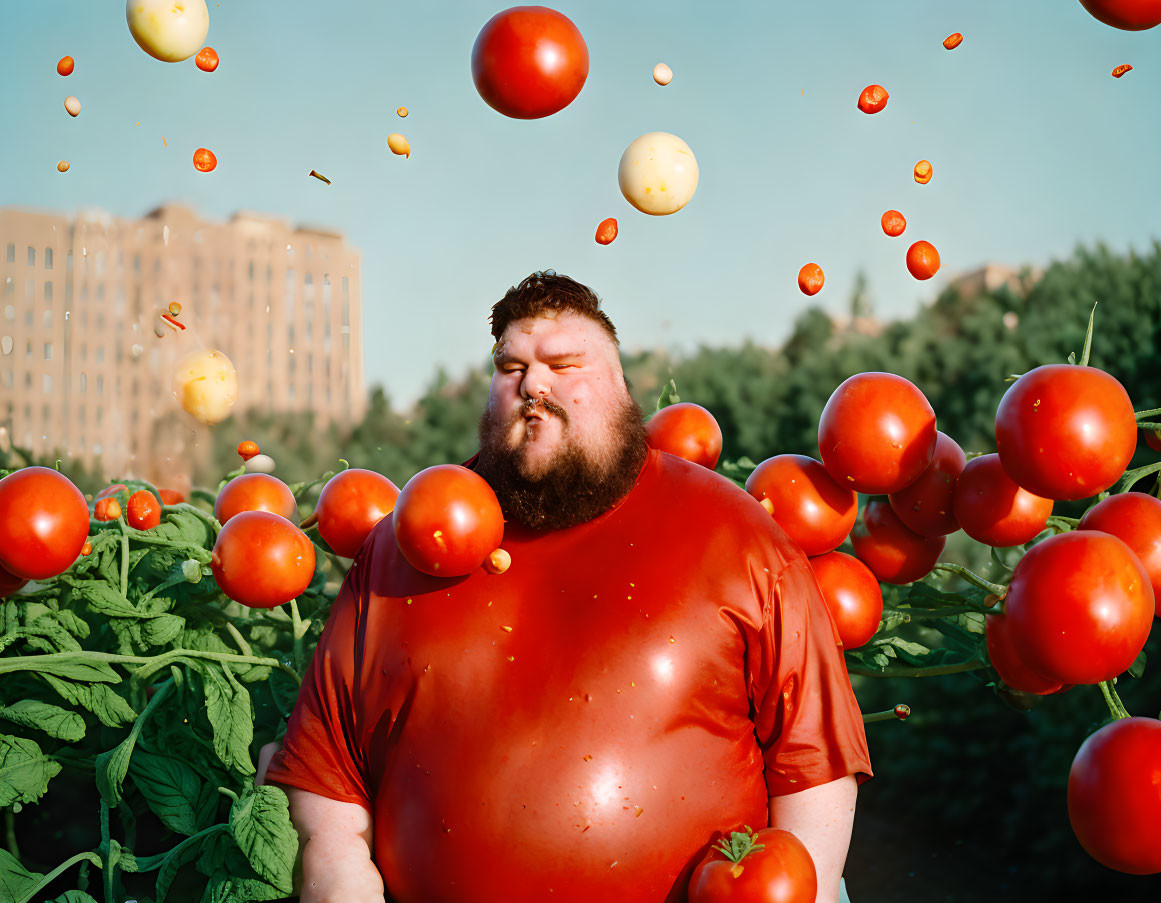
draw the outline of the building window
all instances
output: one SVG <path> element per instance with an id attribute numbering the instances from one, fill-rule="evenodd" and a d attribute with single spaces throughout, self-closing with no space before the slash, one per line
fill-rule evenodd
<path id="1" fill-rule="evenodd" d="M 103 386 L 104 384 L 103 375 L 98 374 L 96 378 L 96 395 L 103 395 Z M 100 421 L 100 409 L 99 407 L 97 412 L 98 416 L 98 424 Z"/>
<path id="2" fill-rule="evenodd" d="M 9 355 L 12 351 L 14 346 L 14 342 L 11 336 L 5 335 L 0 341 L 0 350 L 5 355 Z"/>
<path id="3" fill-rule="evenodd" d="M 7 297 L 15 295 L 15 283 L 11 276 L 6 278 L 5 289 L 5 296 Z"/>
<path id="4" fill-rule="evenodd" d="M 50 394 L 53 388 L 52 377 L 48 374 L 44 374 L 43 377 L 42 387 L 45 394 Z M 50 419 L 50 416 L 47 404 L 45 407 L 45 420 Z"/>
<path id="5" fill-rule="evenodd" d="M 25 323 L 27 328 L 32 328 L 34 319 L 33 311 L 30 309 L 26 311 Z"/>
<path id="6" fill-rule="evenodd" d="M 85 394 L 87 389 L 87 376 L 85 372 L 81 372 L 79 379 L 79 390 L 81 394 Z M 81 422 L 84 422 L 83 407 L 81 410 Z"/>
<path id="7" fill-rule="evenodd" d="M 26 358 L 32 358 L 32 340 L 27 340 L 26 345 Z"/>
<path id="8" fill-rule="evenodd" d="M 96 362 L 100 364 L 105 362 L 105 350 L 104 346 L 99 346 L 96 350 Z"/>
<path id="9" fill-rule="evenodd" d="M 53 346 L 51 342 L 44 342 L 44 360 L 52 360 Z"/>
<path id="10" fill-rule="evenodd" d="M 25 281 L 26 289 L 25 295 L 26 297 L 26 302 L 32 303 L 34 299 L 34 281 L 30 279 Z"/>
<path id="11" fill-rule="evenodd" d="M 43 299 L 46 304 L 51 304 L 54 297 L 53 281 L 45 281 L 43 287 Z"/>
<path id="12" fill-rule="evenodd" d="M 44 267 L 47 271 L 53 269 L 53 249 L 47 246 L 44 251 Z"/>
<path id="13" fill-rule="evenodd" d="M 100 443 L 96 443 L 93 447 L 93 451 L 94 455 L 100 456 L 102 453 L 102 446 Z"/>
<path id="14" fill-rule="evenodd" d="M 68 250 L 66 257 L 66 270 L 71 271 L 73 268 L 73 254 L 72 250 Z"/>
<path id="15" fill-rule="evenodd" d="M 42 321 L 44 329 L 50 329 L 52 326 L 52 311 L 47 309 L 43 311 Z"/>
<path id="16" fill-rule="evenodd" d="M 96 290 L 96 300 L 99 302 L 103 301 L 105 297 L 105 285 L 102 281 L 102 283 L 98 283 Z"/>
<path id="17" fill-rule="evenodd" d="M 36 255 L 35 248 L 31 246 L 27 246 L 27 265 L 34 268 L 35 264 Z"/>
<path id="18" fill-rule="evenodd" d="M 16 248 L 15 244 L 10 242 L 7 247 L 6 259 L 8 263 L 14 263 L 16 258 Z"/>
<path id="19" fill-rule="evenodd" d="M 133 258 L 133 269 L 135 273 L 140 273 L 141 266 L 141 259 L 140 254 L 135 254 Z"/>
<path id="20" fill-rule="evenodd" d="M 16 312 L 15 307 L 10 304 L 5 307 L 5 319 L 9 321 L 14 321 Z"/>
<path id="21" fill-rule="evenodd" d="M 14 382 L 12 369 L 7 369 L 3 371 L 3 384 L 5 388 L 13 389 Z M 11 412 L 11 405 L 9 405 L 9 415 Z"/>

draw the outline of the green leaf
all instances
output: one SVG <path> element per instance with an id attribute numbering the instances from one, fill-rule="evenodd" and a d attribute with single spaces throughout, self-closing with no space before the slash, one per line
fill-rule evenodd
<path id="1" fill-rule="evenodd" d="M 207 715 L 213 729 L 215 751 L 221 761 L 229 768 L 234 768 L 245 775 L 254 774 L 255 770 L 250 754 L 249 748 L 253 740 L 253 713 L 249 694 L 234 678 L 232 673 L 214 666 L 202 671 Z"/>
<path id="2" fill-rule="evenodd" d="M 277 708 L 282 715 L 288 718 L 292 712 L 297 701 L 298 687 L 292 678 L 283 671 L 273 671 L 267 685 Z"/>
<path id="3" fill-rule="evenodd" d="M 267 785 L 248 788 L 232 806 L 229 821 L 231 832 L 236 842 L 258 875 L 286 894 L 292 893 L 292 872 L 299 845 L 298 836 L 290 820 L 287 797 L 281 789 Z"/>
<path id="4" fill-rule="evenodd" d="M 97 788 L 102 798 L 112 807 L 116 806 L 121 800 L 123 785 L 137 738 L 137 732 L 135 731 L 113 749 L 97 755 L 95 766 Z"/>
<path id="5" fill-rule="evenodd" d="M 93 580 L 73 581 L 74 592 L 83 599 L 90 612 L 112 618 L 138 618 L 141 614 L 133 604 L 127 600 L 111 585 L 103 581 Z"/>
<path id="6" fill-rule="evenodd" d="M 202 898 L 203 903 L 255 903 L 280 899 L 288 894 L 262 881 L 250 878 L 242 878 L 219 874 L 211 882 Z"/>
<path id="7" fill-rule="evenodd" d="M 214 818 L 218 796 L 213 787 L 181 759 L 152 753 L 144 749 L 137 749 L 130 764 L 129 774 L 151 809 L 167 828 L 181 834 L 192 835 L 209 826 Z"/>
<path id="8" fill-rule="evenodd" d="M 1093 336 L 1093 330 L 1096 307 L 1098 302 L 1094 302 L 1088 323 L 1084 345 L 1080 362 L 1080 366 L 1087 366 L 1089 362 Z M 1073 362 L 1071 354 L 1069 363 Z"/>
<path id="9" fill-rule="evenodd" d="M 17 657 L 0 659 L 0 675 L 9 672 L 25 670 L 35 672 L 43 676 L 49 674 L 70 680 L 85 683 L 119 683 L 122 679 L 107 662 L 94 658 L 92 652 L 82 651 Z"/>
<path id="10" fill-rule="evenodd" d="M 98 903 L 95 899 L 84 891 L 74 889 L 65 892 L 53 900 L 52 903 Z"/>
<path id="11" fill-rule="evenodd" d="M 142 623 L 142 636 L 151 646 L 164 646 L 174 642 L 181 634 L 185 626 L 185 619 L 179 616 L 167 614 L 163 614 Z"/>
<path id="12" fill-rule="evenodd" d="M 1143 649 L 1128 669 L 1128 674 L 1135 678 L 1140 678 L 1144 673 L 1147 661 L 1146 653 Z"/>
<path id="13" fill-rule="evenodd" d="M 10 806 L 14 803 L 35 803 L 47 790 L 48 783 L 61 769 L 61 765 L 43 754 L 39 746 L 34 741 L 9 735 L 0 734 L 0 807 Z"/>
<path id="14" fill-rule="evenodd" d="M 0 900 L 11 901 L 23 899 L 33 892 L 44 876 L 43 874 L 30 872 L 12 855 L 6 849 L 0 848 Z"/>
<path id="15" fill-rule="evenodd" d="M 53 738 L 71 742 L 77 742 L 84 738 L 85 730 L 84 719 L 77 713 L 46 703 L 29 699 L 22 699 L 10 706 L 0 706 L 0 717 L 26 727 L 43 731 Z"/>
<path id="16" fill-rule="evenodd" d="M 106 726 L 115 727 L 134 721 L 137 717 L 137 712 L 120 696 L 105 684 L 88 684 L 62 680 L 50 674 L 42 674 L 43 679 L 49 683 L 63 698 L 90 711 Z"/>
<path id="17" fill-rule="evenodd" d="M 675 381 L 671 378 L 663 388 L 658 398 L 655 411 L 672 404 L 678 403 L 680 399 L 678 395 Z"/>

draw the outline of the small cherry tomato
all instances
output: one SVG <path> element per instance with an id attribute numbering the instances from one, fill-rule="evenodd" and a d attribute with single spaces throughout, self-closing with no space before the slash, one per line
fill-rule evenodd
<path id="1" fill-rule="evenodd" d="M 260 453 L 260 449 L 257 443 L 251 440 L 245 440 L 238 444 L 237 451 L 238 455 L 245 461 Z"/>
<path id="2" fill-rule="evenodd" d="M 68 171 L 70 167 L 70 162 L 62 160 L 57 163 L 57 168 L 59 172 L 63 173 Z"/>
<path id="3" fill-rule="evenodd" d="M 889 503 L 894 511 L 908 528 L 922 536 L 948 535 L 959 529 L 953 506 L 956 483 L 965 466 L 966 457 L 959 445 L 944 433 L 937 431 L 937 439 L 932 461 L 916 480 L 898 492 L 889 494 Z"/>
<path id="4" fill-rule="evenodd" d="M 880 581 L 900 585 L 916 581 L 930 573 L 943 551 L 946 541 L 946 536 L 922 537 L 907 528 L 885 501 L 871 501 L 865 506 L 862 520 L 856 523 L 850 538 L 856 555 Z"/>
<path id="5" fill-rule="evenodd" d="M 116 520 L 121 517 L 122 511 L 119 501 L 116 498 L 110 497 L 97 500 L 94 509 L 94 516 L 97 521 L 111 521 Z"/>
<path id="6" fill-rule="evenodd" d="M 1144 432 L 1144 439 L 1147 446 L 1151 449 L 1155 451 L 1161 452 L 1161 430 L 1150 430 Z"/>
<path id="7" fill-rule="evenodd" d="M 891 237 L 897 237 L 905 231 L 907 223 L 905 217 L 900 211 L 894 210 L 888 210 L 881 216 L 881 225 L 885 234 Z"/>
<path id="8" fill-rule="evenodd" d="M 686 402 L 679 402 L 662 408 L 650 417 L 646 424 L 648 444 L 652 447 L 672 454 L 711 469 L 715 467 L 721 452 L 723 439 L 719 425 L 711 413 L 701 406 Z"/>
<path id="9" fill-rule="evenodd" d="M 927 280 L 934 276 L 938 271 L 941 265 L 939 253 L 932 244 L 923 239 L 912 244 L 907 252 L 906 259 L 907 269 L 916 280 Z"/>
<path id="10" fill-rule="evenodd" d="M 825 277 L 822 269 L 817 263 L 808 263 L 801 268 L 798 274 L 798 286 L 805 295 L 812 296 L 816 294 L 823 288 Z"/>
<path id="11" fill-rule="evenodd" d="M 954 491 L 954 513 L 961 528 L 970 537 L 986 545 L 997 547 L 1008 547 L 1022 545 L 1030 541 L 1045 529 L 1047 519 L 1053 511 L 1053 500 L 1034 494 L 1018 485 L 1005 471 L 997 454 L 980 455 L 968 462 L 958 478 Z"/>
<path id="12" fill-rule="evenodd" d="M 165 505 L 175 505 L 185 502 L 186 498 L 184 494 L 177 490 L 163 488 L 159 490 L 160 501 Z"/>
<path id="13" fill-rule="evenodd" d="M 597 244 L 608 245 L 618 236 L 618 224 L 615 218 L 609 217 L 599 223 L 595 236 Z"/>
<path id="14" fill-rule="evenodd" d="M 92 550 L 92 546 L 90 541 L 86 540 L 81 550 L 81 555 L 84 556 L 91 554 Z"/>
<path id="15" fill-rule="evenodd" d="M 791 832 L 774 828 L 764 828 L 755 832 L 747 826 L 745 832 L 731 832 L 729 839 L 720 837 L 693 871 L 689 881 L 688 903 L 810 903 L 814 903 L 817 893 L 817 873 L 813 859 L 803 843 Z"/>
<path id="16" fill-rule="evenodd" d="M 199 148 L 194 152 L 193 159 L 193 164 L 198 171 L 203 173 L 212 171 L 217 166 L 217 159 L 213 152 L 205 148 Z"/>
<path id="17" fill-rule="evenodd" d="M 878 84 L 866 86 L 861 93 L 858 100 L 858 109 L 867 114 L 879 113 L 886 106 L 889 96 L 885 88 Z"/>
<path id="18" fill-rule="evenodd" d="M 931 163 L 926 160 L 921 160 L 915 164 L 914 171 L 914 178 L 917 183 L 922 184 L 926 184 L 931 181 L 933 174 L 933 168 Z"/>
<path id="19" fill-rule="evenodd" d="M 207 46 L 198 52 L 195 58 L 195 65 L 201 70 L 207 72 L 213 72 L 219 66 L 219 57 L 215 50 L 211 47 Z"/>
<path id="20" fill-rule="evenodd" d="M 70 56 L 66 55 L 59 60 L 56 67 L 58 74 L 62 76 L 68 76 L 74 71 L 75 63 L 74 59 Z"/>
<path id="21" fill-rule="evenodd" d="M 953 50 L 961 44 L 963 40 L 963 34 L 958 32 L 950 35 L 943 40 L 943 46 L 948 50 Z"/>
<path id="22" fill-rule="evenodd" d="M 130 526 L 138 530 L 147 530 L 160 525 L 161 504 L 157 497 L 147 490 L 139 490 L 129 497 L 127 507 L 127 520 Z"/>
<path id="23" fill-rule="evenodd" d="M 874 636 L 882 619 L 883 598 L 879 582 L 867 566 L 856 558 L 838 551 L 831 552 L 809 559 L 820 589 L 837 627 L 844 649 L 853 649 L 862 646 Z"/>

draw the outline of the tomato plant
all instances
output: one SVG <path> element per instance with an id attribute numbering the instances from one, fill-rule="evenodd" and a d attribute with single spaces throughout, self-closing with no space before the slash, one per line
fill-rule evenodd
<path id="1" fill-rule="evenodd" d="M 479 32 L 472 50 L 471 63 L 472 76 L 479 94 L 489 106 L 506 116 L 519 119 L 534 119 L 552 115 L 565 107 L 577 97 L 586 81 L 589 67 L 588 50 L 581 33 L 570 19 L 555 10 L 537 6 L 523 6 L 508 9 L 494 15 Z"/>
<path id="2" fill-rule="evenodd" d="M 813 860 L 803 843 L 791 832 L 774 828 L 764 828 L 755 832 L 747 826 L 745 832 L 734 832 L 714 845 L 694 870 L 690 879 L 688 895 L 689 903 L 814 903 L 817 892 L 817 874 Z"/>
<path id="3" fill-rule="evenodd" d="M 712 469 L 716 466 L 722 447 L 722 436 L 720 428 L 712 414 L 701 406 L 686 402 L 666 405 L 652 415 L 646 423 L 647 441 L 650 446 Z"/>
<path id="4" fill-rule="evenodd" d="M 946 536 L 923 537 L 908 529 L 886 501 L 869 501 L 864 509 L 862 520 L 856 524 L 850 536 L 856 555 L 880 581 L 899 585 L 913 582 L 927 575 L 937 562 L 946 544 Z"/>
<path id="5" fill-rule="evenodd" d="M 821 555 L 838 547 L 849 534 L 857 516 L 857 497 L 855 492 L 836 483 L 822 464 L 809 457 L 798 455 L 779 455 L 761 462 L 746 480 L 744 489 L 758 500 L 769 499 L 773 507 L 773 517 L 808 556 Z"/>
<path id="6" fill-rule="evenodd" d="M 998 453 L 1005 470 L 1015 482 L 1036 495 L 1061 501 L 1089 498 L 1111 487 L 1126 469 L 1136 447 L 1137 422 L 1130 399 L 1122 385 L 1108 373 L 1092 367 L 1067 364 L 1051 364 L 1035 368 L 1017 379 L 1003 395 L 996 413 L 996 440 Z"/>
<path id="7" fill-rule="evenodd" d="M 353 468 L 339 472 L 325 484 L 320 494 L 315 511 L 321 536 L 337 554 L 349 558 L 354 558 L 375 524 L 393 510 L 400 491 L 388 478 L 369 470 Z"/>
<path id="8" fill-rule="evenodd" d="M 392 527 L 402 555 L 417 570 L 433 576 L 453 577 L 466 575 L 480 567 L 488 556 L 500 546 L 504 531 L 504 520 L 499 503 L 492 488 L 482 477 L 460 465 L 436 465 L 419 472 L 407 482 L 396 501 Z"/>
<path id="9" fill-rule="evenodd" d="M 1095 683 L 1111 680 L 1127 670 L 1140 653 L 1149 634 L 1154 613 L 1154 599 L 1147 572 L 1124 541 L 1099 531 L 1085 530 L 1053 536 L 1032 547 L 1016 565 L 1004 604 L 1016 652 L 1031 669 L 1050 679 L 1073 684 Z"/>
<path id="10" fill-rule="evenodd" d="M 1076 754 L 1069 772 L 1067 796 L 1069 819 L 1078 841 L 1093 858 L 1110 868 L 1136 875 L 1161 873 L 1161 721 L 1153 718 L 1130 717 L 1117 719 L 1101 728 L 1086 739 Z"/>
<path id="11" fill-rule="evenodd" d="M 76 560 L 88 534 L 89 512 L 83 495 L 69 479 L 53 469 L 38 466 L 24 468 L 0 479 L 0 565 L 15 576 L 37 580 L 58 575 Z"/>
<path id="12" fill-rule="evenodd" d="M 235 515 L 244 511 L 267 511 L 293 521 L 297 519 L 298 507 L 293 494 L 285 483 L 269 474 L 251 473 L 233 477 L 219 492 L 214 505 L 214 515 L 223 526 Z"/>
<path id="13" fill-rule="evenodd" d="M 1161 452 L 1161 430 L 1148 430 L 1144 432 L 1144 439 L 1147 446 L 1152 450 Z"/>
<path id="14" fill-rule="evenodd" d="M 1148 575 L 1154 596 L 1156 616 L 1161 616 L 1161 499 L 1138 492 L 1127 492 L 1110 496 L 1089 509 L 1080 520 L 1077 530 L 1096 530 L 1116 536 L 1127 544 L 1142 564 Z"/>
<path id="15" fill-rule="evenodd" d="M 835 551 L 808 559 L 838 630 L 844 649 L 860 648 L 872 638 L 879 626 L 883 609 L 883 598 L 880 586 L 873 573 L 858 559 L 841 552 Z"/>
<path id="16" fill-rule="evenodd" d="M 954 512 L 959 525 L 967 535 L 980 542 L 995 547 L 1005 547 L 1021 545 L 1030 541 L 1045 529 L 1047 521 L 1053 510 L 1053 500 L 1037 496 L 1016 484 L 1006 473 L 998 455 L 990 454 L 974 458 L 967 463 L 956 484 L 954 495 Z"/>
<path id="17" fill-rule="evenodd" d="M 922 536 L 948 535 L 959 529 L 953 508 L 954 495 L 957 481 L 965 466 L 966 456 L 958 444 L 943 432 L 937 431 L 937 439 L 932 461 L 914 482 L 889 496 L 890 506 L 908 528 Z"/>
<path id="18" fill-rule="evenodd" d="M 868 494 L 897 492 L 915 481 L 932 460 L 936 443 L 936 418 L 931 406 L 920 390 L 906 379 L 890 373 L 870 372 L 854 375 L 843 382 L 828 399 L 821 416 L 819 427 L 819 448 L 823 464 L 839 485 Z"/>
<path id="19" fill-rule="evenodd" d="M 1123 30 L 1146 30 L 1161 24 L 1161 0 L 1079 0 L 1085 9 L 1101 22 Z"/>
<path id="20" fill-rule="evenodd" d="M 231 517 L 218 534 L 213 548 L 212 567 L 214 577 L 227 597 L 249 607 L 269 608 L 288 602 L 303 593 L 312 581 L 316 566 L 315 546 L 299 528 L 284 518 L 266 511 L 243 511 Z"/>

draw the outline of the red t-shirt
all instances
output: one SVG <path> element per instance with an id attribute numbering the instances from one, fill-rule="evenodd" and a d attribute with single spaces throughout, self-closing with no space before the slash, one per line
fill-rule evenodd
<path id="1" fill-rule="evenodd" d="M 399 903 L 587 903 L 631 897 L 637 903 L 684 900 L 689 873 L 715 831 L 767 825 L 767 795 L 784 795 L 855 773 L 861 782 L 872 774 L 863 726 L 828 611 L 804 554 L 746 492 L 708 469 L 652 449 L 633 489 L 617 506 L 585 524 L 558 531 L 535 531 L 507 523 L 503 545 L 513 560 L 502 576 L 479 570 L 464 578 L 432 578 L 413 569 L 397 550 L 390 515 L 376 526 L 344 582 L 302 687 L 281 751 L 271 760 L 267 779 L 366 807 L 373 814 L 374 856 L 390 897 Z"/>

